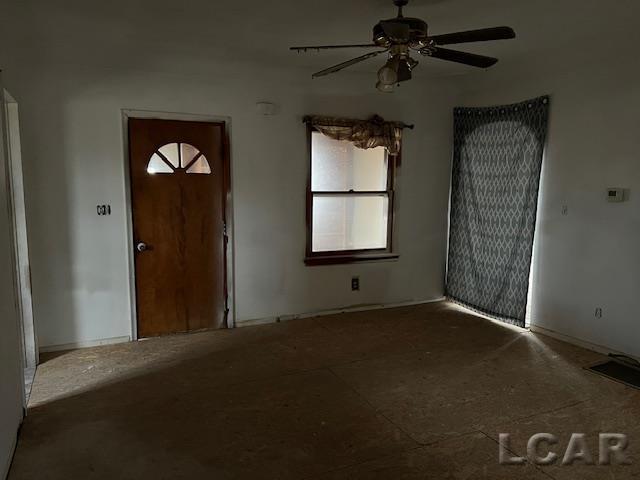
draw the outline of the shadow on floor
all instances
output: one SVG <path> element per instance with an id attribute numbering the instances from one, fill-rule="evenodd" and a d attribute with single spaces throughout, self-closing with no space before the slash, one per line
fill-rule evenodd
<path id="1" fill-rule="evenodd" d="M 73 351 L 50 359 L 38 370 L 29 413 L 22 430 L 9 479 L 46 478 L 136 479 L 151 478 L 264 479 L 339 478 L 425 478 L 427 472 L 437 478 L 550 478 L 531 465 L 512 469 L 497 465 L 497 432 L 507 427 L 523 436 L 538 426 L 531 419 L 549 423 L 549 412 L 570 413 L 570 419 L 589 422 L 584 427 L 599 428 L 601 419 L 587 419 L 577 406 L 614 398 L 616 408 L 627 407 L 629 393 L 624 387 L 585 373 L 580 366 L 600 356 L 547 338 L 501 326 L 462 311 L 448 303 L 299 320 L 273 325 L 166 338 Z M 468 471 L 484 471 L 486 476 L 468 476 Z"/>

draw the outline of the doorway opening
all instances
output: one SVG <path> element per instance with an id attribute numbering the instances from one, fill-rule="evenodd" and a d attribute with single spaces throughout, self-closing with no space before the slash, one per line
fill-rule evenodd
<path id="1" fill-rule="evenodd" d="M 224 328 L 229 326 L 229 304 L 227 283 L 228 217 L 227 211 L 230 186 L 228 136 L 225 122 L 171 120 L 130 116 L 127 122 L 133 257 L 137 338 Z"/>

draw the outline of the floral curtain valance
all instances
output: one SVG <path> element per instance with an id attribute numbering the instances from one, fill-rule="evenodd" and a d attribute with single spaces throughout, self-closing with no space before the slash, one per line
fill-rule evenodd
<path id="1" fill-rule="evenodd" d="M 357 148 L 368 149 L 381 146 L 386 148 L 391 155 L 396 155 L 400 152 L 402 140 L 402 133 L 404 128 L 413 128 L 413 126 L 398 122 L 387 122 L 381 117 L 376 115 L 368 120 L 351 119 L 323 116 L 308 116 L 304 118 L 305 123 L 309 124 L 323 134 L 333 139 L 351 141 Z"/>

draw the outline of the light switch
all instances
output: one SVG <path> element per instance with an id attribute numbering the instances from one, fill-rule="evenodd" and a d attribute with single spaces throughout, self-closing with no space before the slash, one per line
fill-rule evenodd
<path id="1" fill-rule="evenodd" d="M 102 205 L 97 205 L 96 209 L 97 211 L 97 215 L 100 216 L 111 215 L 111 206 L 108 204 L 104 204 Z"/>

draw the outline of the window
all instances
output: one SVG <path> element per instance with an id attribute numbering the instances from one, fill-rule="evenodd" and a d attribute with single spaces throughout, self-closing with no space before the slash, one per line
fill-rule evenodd
<path id="1" fill-rule="evenodd" d="M 206 158 L 198 149 L 191 145 L 186 143 L 170 143 L 159 148 L 150 158 L 147 168 L 149 174 L 173 173 L 179 171 L 184 171 L 188 174 L 210 174 L 211 170 L 208 162 Z"/>
<path id="2" fill-rule="evenodd" d="M 310 127 L 310 176 L 308 184 L 307 205 L 308 236 L 307 241 L 306 263 L 310 265 L 344 263 L 370 260 L 396 258 L 391 249 L 393 217 L 393 189 L 395 157 L 389 155 L 384 147 L 361 149 L 354 146 L 352 142 L 344 140 L 333 140 Z"/>

